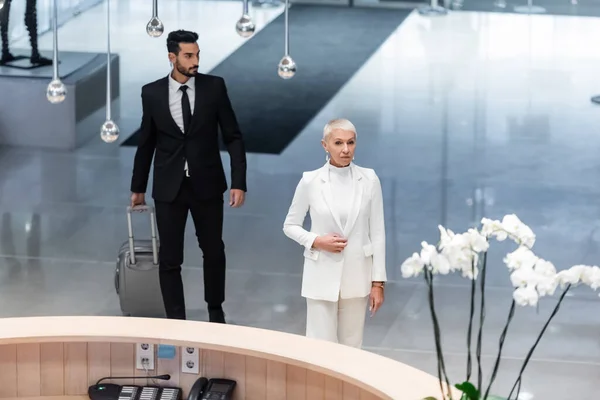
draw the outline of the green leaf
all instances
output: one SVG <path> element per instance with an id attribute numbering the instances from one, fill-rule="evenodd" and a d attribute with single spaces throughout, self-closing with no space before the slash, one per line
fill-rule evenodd
<path id="1" fill-rule="evenodd" d="M 454 386 L 459 390 L 463 392 L 463 394 L 461 398 L 461 400 L 480 400 L 480 396 L 479 392 L 471 382 L 465 381 L 465 382 L 458 384 Z"/>

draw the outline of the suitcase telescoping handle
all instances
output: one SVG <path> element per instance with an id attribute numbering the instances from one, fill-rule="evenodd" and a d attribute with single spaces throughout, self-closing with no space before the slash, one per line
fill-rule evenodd
<path id="1" fill-rule="evenodd" d="M 127 209 L 128 234 L 128 238 L 130 250 L 130 261 L 133 266 L 136 262 L 133 230 L 132 221 L 132 212 L 149 212 L 150 216 L 151 233 L 153 256 L 153 261 L 154 265 L 158 265 L 157 231 L 155 217 L 154 207 L 146 205 L 133 206 L 135 207 L 128 206 Z"/>

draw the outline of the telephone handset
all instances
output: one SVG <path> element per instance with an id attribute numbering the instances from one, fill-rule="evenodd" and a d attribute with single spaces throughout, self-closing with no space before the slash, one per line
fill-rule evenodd
<path id="1" fill-rule="evenodd" d="M 191 389 L 187 400 L 232 400 L 232 395 L 236 385 L 235 381 L 228 379 L 222 379 L 214 378 L 209 380 L 204 377 L 200 377 L 194 384 Z"/>

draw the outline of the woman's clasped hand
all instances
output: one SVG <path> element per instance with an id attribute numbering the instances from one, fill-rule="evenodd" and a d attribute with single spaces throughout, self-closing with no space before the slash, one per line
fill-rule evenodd
<path id="1" fill-rule="evenodd" d="M 347 239 L 339 235 L 340 234 L 331 233 L 326 235 L 317 237 L 313 243 L 313 247 L 319 250 L 322 250 L 334 253 L 339 253 L 343 251 L 347 244 Z"/>

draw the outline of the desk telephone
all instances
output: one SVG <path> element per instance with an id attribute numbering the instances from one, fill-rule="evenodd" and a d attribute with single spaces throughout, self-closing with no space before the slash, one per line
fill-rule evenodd
<path id="1" fill-rule="evenodd" d="M 142 386 L 132 385 L 102 384 L 100 382 L 107 379 L 138 379 L 143 378 L 169 380 L 171 375 L 157 375 L 159 376 L 137 377 L 108 377 L 100 379 L 96 384 L 89 387 L 88 392 L 90 400 L 182 400 L 182 389 L 177 387 L 162 386 Z M 236 384 L 234 380 L 214 378 L 210 380 L 204 377 L 200 377 L 193 385 L 186 400 L 231 400 Z"/>

